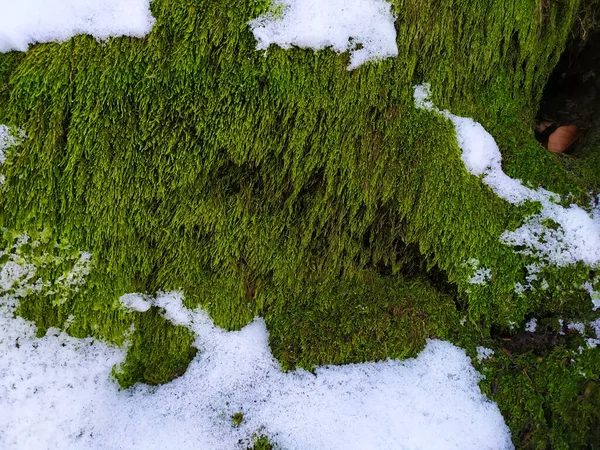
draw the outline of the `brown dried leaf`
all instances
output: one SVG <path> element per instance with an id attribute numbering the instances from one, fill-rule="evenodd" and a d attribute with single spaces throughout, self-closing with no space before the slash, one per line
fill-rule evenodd
<path id="1" fill-rule="evenodd" d="M 584 132 L 580 128 L 574 125 L 560 126 L 551 134 L 548 140 L 548 150 L 554 153 L 561 153 L 567 150 L 575 143 L 582 138 Z"/>

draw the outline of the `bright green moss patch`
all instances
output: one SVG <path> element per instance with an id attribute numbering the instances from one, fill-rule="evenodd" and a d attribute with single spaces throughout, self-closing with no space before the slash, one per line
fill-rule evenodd
<path id="1" fill-rule="evenodd" d="M 345 54 L 271 48 L 267 57 L 254 50 L 255 41 L 246 24 L 260 5 L 179 1 L 176 6 L 155 0 L 152 7 L 158 22 L 147 39 L 119 38 L 103 44 L 84 36 L 63 44 L 36 45 L 9 74 L 9 122 L 23 124 L 29 137 L 18 155 L 5 169 L 10 190 L 3 197 L 4 224 L 10 228 L 50 227 L 96 256 L 100 273 L 106 273 L 119 286 L 140 286 L 143 291 L 184 288 L 187 296 L 207 305 L 221 325 L 239 328 L 263 305 L 251 305 L 269 285 L 284 295 L 298 296 L 298 288 L 317 273 L 326 280 L 351 277 L 354 272 L 386 265 L 395 274 L 412 260 L 405 243 L 414 243 L 431 264 L 437 264 L 468 298 L 472 318 L 486 317 L 494 321 L 519 320 L 530 306 L 512 292 L 527 262 L 497 240 L 505 229 L 518 226 L 528 210 L 507 205 L 464 169 L 451 124 L 433 114 L 414 110 L 411 87 L 422 79 L 432 82 L 437 103 L 459 113 L 472 115 L 497 135 L 510 173 L 554 190 L 581 193 L 563 168 L 535 143 L 526 125 L 545 78 L 560 53 L 574 17 L 576 1 L 553 6 L 540 18 L 535 7 L 492 3 L 482 18 L 468 2 L 451 7 L 396 2 L 399 56 L 348 73 Z M 472 258 L 499 268 L 488 289 L 469 291 L 463 262 Z M 234 296 L 232 305 L 221 299 Z"/>
<path id="2" fill-rule="evenodd" d="M 234 414 L 233 414 L 231 418 L 233 427 L 237 427 L 240 426 L 244 419 L 243 413 L 242 412 L 238 412 Z"/>
<path id="3" fill-rule="evenodd" d="M 113 372 L 121 387 L 126 388 L 139 382 L 151 385 L 166 383 L 183 374 L 186 370 L 189 363 L 194 357 L 197 351 L 192 345 L 194 340 L 194 334 L 188 329 L 182 326 L 175 326 L 159 314 L 158 308 L 152 307 L 148 312 L 136 314 L 136 319 L 133 323 L 134 327 L 131 337 L 131 343 L 128 347 L 127 356 L 124 362 Z"/>

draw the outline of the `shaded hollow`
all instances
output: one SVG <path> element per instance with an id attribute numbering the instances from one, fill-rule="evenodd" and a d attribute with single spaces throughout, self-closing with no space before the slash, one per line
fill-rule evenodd
<path id="1" fill-rule="evenodd" d="M 585 136 L 597 130 L 600 124 L 598 120 L 598 112 L 600 108 L 600 32 L 596 31 L 585 40 L 575 39 L 567 47 L 550 77 L 543 93 L 537 118 L 536 136 L 541 143 L 546 144 L 551 133 L 561 126 L 574 125 L 583 130 Z M 577 154 L 584 139 L 579 141 L 566 151 L 571 154 Z"/>

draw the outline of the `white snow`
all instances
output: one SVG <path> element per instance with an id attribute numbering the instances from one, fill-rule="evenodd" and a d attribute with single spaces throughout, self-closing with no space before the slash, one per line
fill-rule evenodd
<path id="1" fill-rule="evenodd" d="M 476 349 L 477 353 L 476 357 L 477 359 L 480 363 L 485 359 L 487 359 L 493 356 L 495 352 L 491 349 L 482 346 L 478 346 Z"/>
<path id="2" fill-rule="evenodd" d="M 535 318 L 531 318 L 527 323 L 525 329 L 525 331 L 530 332 L 532 333 L 536 331 L 537 325 L 537 319 Z"/>
<path id="3" fill-rule="evenodd" d="M 473 258 L 463 263 L 463 266 L 471 267 L 469 268 L 472 269 L 473 273 L 469 278 L 468 282 L 471 284 L 480 285 L 486 285 L 492 276 L 491 268 L 480 267 L 480 263 L 478 259 Z"/>
<path id="4" fill-rule="evenodd" d="M 248 22 L 257 42 L 257 50 L 267 50 L 272 43 L 284 49 L 288 49 L 294 46 L 316 50 L 330 48 L 339 53 L 349 51 L 351 55 L 348 70 L 353 70 L 368 61 L 397 56 L 396 31 L 394 26 L 395 18 L 391 11 L 391 4 L 385 0 L 274 0 L 272 11 Z"/>
<path id="5" fill-rule="evenodd" d="M 583 335 L 584 333 L 585 335 L 585 326 L 583 323 L 579 322 L 569 322 L 567 326 L 568 329 L 576 331 Z"/>
<path id="6" fill-rule="evenodd" d="M 10 129 L 6 125 L 0 124 L 0 165 L 4 164 L 6 157 L 4 151 L 17 143 L 17 141 L 14 136 L 10 133 Z"/>
<path id="7" fill-rule="evenodd" d="M 120 303 L 127 309 L 134 311 L 143 312 L 147 311 L 151 308 L 151 304 L 148 300 L 147 296 L 136 293 L 132 293 L 123 295 L 119 299 Z"/>
<path id="8" fill-rule="evenodd" d="M 430 86 L 425 84 L 414 87 L 414 97 L 417 108 L 433 111 L 451 120 L 456 130 L 458 144 L 462 152 L 461 156 L 467 170 L 472 174 L 479 177 L 500 197 L 513 204 L 520 204 L 526 201 L 540 202 L 542 209 L 541 213 L 529 217 L 522 226 L 514 231 L 505 231 L 501 237 L 501 241 L 509 245 L 527 247 L 520 253 L 537 256 L 542 262 L 559 266 L 571 265 L 581 261 L 592 267 L 600 266 L 600 197 L 588 212 L 573 203 L 567 208 L 556 203 L 560 201 L 559 195 L 540 188 L 536 190 L 524 186 L 520 180 L 510 178 L 503 171 L 501 166 L 502 156 L 494 139 L 480 124 L 469 118 L 459 117 L 447 111 L 436 108 L 430 99 Z"/>
<path id="9" fill-rule="evenodd" d="M 491 279 L 491 269 L 487 268 L 479 268 L 473 275 L 469 280 L 470 285 L 471 284 L 484 285 Z"/>
<path id="10" fill-rule="evenodd" d="M 592 302 L 592 310 L 595 311 L 600 308 L 600 291 L 596 291 L 594 288 L 594 285 L 600 283 L 600 277 L 596 276 L 594 280 L 585 282 L 582 287 L 584 289 L 588 292 L 591 298 Z"/>
<path id="11" fill-rule="evenodd" d="M 593 348 L 591 349 L 598 347 L 600 344 L 600 339 L 590 338 L 586 338 L 586 346 L 589 348 Z"/>
<path id="12" fill-rule="evenodd" d="M 3 2 L 0 15 L 0 53 L 13 50 L 26 51 L 29 45 L 36 42 L 65 41 L 78 34 L 89 34 L 98 39 L 104 40 L 113 36 L 125 36 L 142 37 L 151 31 L 154 21 L 149 8 L 150 0 L 20 0 Z"/>
<path id="13" fill-rule="evenodd" d="M 92 255 L 88 252 L 79 252 L 79 256 L 72 269 L 65 274 L 57 278 L 56 284 L 61 287 L 70 288 L 75 291 L 77 291 L 79 286 L 83 285 L 85 283 L 85 279 L 90 271 L 92 260 Z"/>
<path id="14" fill-rule="evenodd" d="M 596 338 L 600 339 L 600 319 L 596 319 L 596 320 L 589 322 L 590 328 L 591 326 L 594 331 L 595 335 Z"/>
<path id="15" fill-rule="evenodd" d="M 272 442 L 285 449 L 497 449 L 512 448 L 509 432 L 496 405 L 482 395 L 477 384 L 480 377 L 463 351 L 447 342 L 430 340 L 418 358 L 341 366 L 318 367 L 314 374 L 301 370 L 283 374 L 270 351 L 264 321 L 257 319 L 238 332 L 227 332 L 215 326 L 202 310 L 190 311 L 182 307 L 182 295 L 175 293 L 164 293 L 155 298 L 145 297 L 144 301 L 165 308 L 165 314 L 194 331 L 199 352 L 184 375 L 168 384 L 156 387 L 141 385 L 121 392 L 109 376 L 112 367 L 124 359 L 125 351 L 89 339 L 76 339 L 52 329 L 42 338 L 35 338 L 34 327 L 23 319 L 12 316 L 17 300 L 7 295 L 0 300 L 0 447 L 7 450 L 28 448 L 115 449 L 159 448 L 164 449 L 243 449 L 258 435 L 267 435 Z M 234 428 L 231 416 L 240 411 L 243 415 L 242 423 Z M 126 304 L 133 297 L 124 297 Z"/>
<path id="16" fill-rule="evenodd" d="M 19 131 L 16 136 L 13 134 L 8 126 L 0 124 L 0 166 L 4 164 L 6 160 L 6 156 L 5 151 L 19 143 L 20 139 L 24 138 L 25 136 L 23 132 Z M 3 185 L 5 182 L 5 176 L 2 174 L 0 174 L 0 185 Z"/>

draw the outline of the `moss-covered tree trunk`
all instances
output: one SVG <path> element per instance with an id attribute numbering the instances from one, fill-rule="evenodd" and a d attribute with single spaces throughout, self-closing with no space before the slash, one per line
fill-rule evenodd
<path id="1" fill-rule="evenodd" d="M 595 1 L 497 0 L 477 1 L 393 0 L 399 57 L 370 63 L 348 72 L 348 54 L 270 47 L 267 56 L 255 50 L 256 42 L 246 23 L 266 10 L 269 3 L 257 0 L 154 0 L 151 6 L 157 24 L 145 39 L 117 38 L 101 43 L 86 35 L 65 42 L 33 45 L 26 53 L 0 54 L 0 122 L 25 130 L 26 139 L 8 151 L 0 207 L 5 246 L 26 260 L 37 262 L 45 287 L 22 298 L 19 312 L 43 330 L 69 322 L 69 333 L 122 343 L 132 323 L 136 325 L 121 384 L 165 382 L 182 373 L 193 354 L 189 330 L 169 324 L 156 310 L 146 314 L 127 312 L 117 301 L 125 293 L 181 290 L 189 307 L 204 307 L 218 325 L 234 330 L 258 315 L 266 318 L 273 352 L 285 368 L 414 356 L 429 336 L 450 339 L 473 352 L 479 344 L 497 349 L 495 358 L 483 366 L 482 388 L 501 408 L 518 448 L 600 448 L 600 356 L 588 350 L 571 361 L 584 336 L 560 333 L 558 319 L 592 320 L 590 294 L 582 287 L 598 270 L 582 263 L 563 267 L 546 266 L 541 270 L 548 287 L 533 286 L 523 294 L 514 285 L 528 283 L 528 266 L 540 262 L 501 242 L 502 232 L 515 229 L 540 208 L 534 201 L 517 207 L 503 200 L 464 167 L 453 124 L 440 115 L 414 107 L 413 85 L 430 82 L 436 106 L 479 121 L 494 137 L 502 153 L 504 172 L 536 188 L 540 186 L 586 206 L 598 193 L 599 172 L 592 170 L 571 171 L 562 159 L 548 152 L 534 139 L 533 122 L 544 85 L 572 34 L 592 30 Z M 75 289 L 56 280 L 74 268 L 81 250 L 93 254 L 87 282 Z M 539 317 L 541 326 L 528 344 L 517 331 L 529 317 Z M 492 271 L 488 284 L 470 284 L 474 268 L 472 261 Z M 593 165 L 600 147 L 596 144 L 588 159 Z M 26 231 L 31 243 L 14 244 Z"/>

